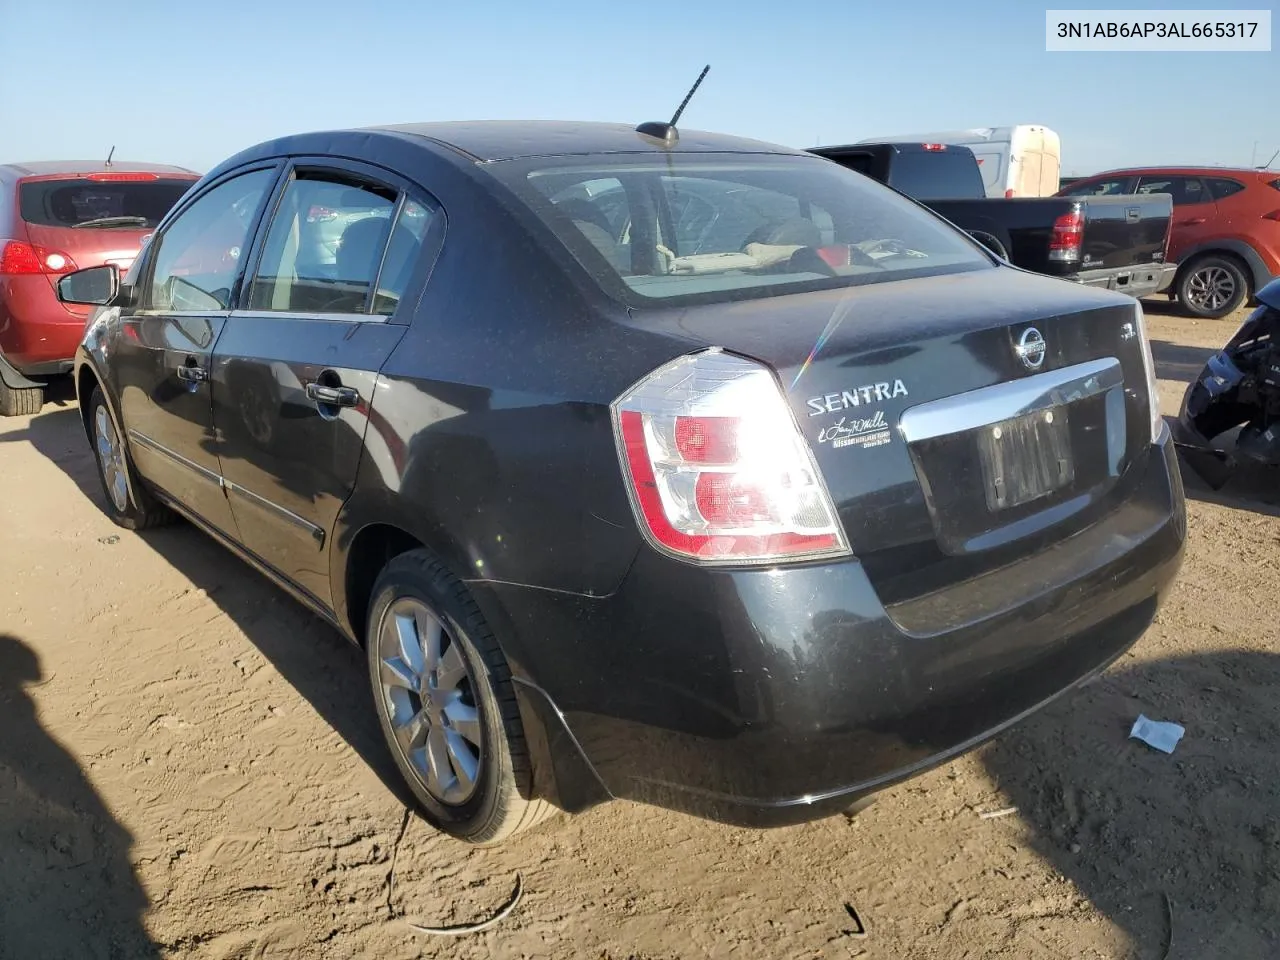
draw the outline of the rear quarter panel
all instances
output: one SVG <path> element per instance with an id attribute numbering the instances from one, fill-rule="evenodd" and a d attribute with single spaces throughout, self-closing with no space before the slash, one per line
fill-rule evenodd
<path id="1" fill-rule="evenodd" d="M 608 404 L 652 368 L 694 347 L 679 337 L 634 331 L 615 323 L 626 311 L 583 281 L 580 267 L 545 228 L 508 207 L 494 193 L 499 187 L 484 171 L 422 171 L 421 182 L 441 202 L 449 222 L 442 248 L 405 337 L 384 366 L 371 406 L 370 426 L 354 494 L 338 519 L 330 568 L 338 617 L 351 621 L 344 584 L 348 554 L 357 535 L 370 524 L 388 524 L 406 531 L 433 551 L 463 581 L 513 583 L 590 596 L 606 596 L 619 585 L 640 544 L 620 472 Z"/>

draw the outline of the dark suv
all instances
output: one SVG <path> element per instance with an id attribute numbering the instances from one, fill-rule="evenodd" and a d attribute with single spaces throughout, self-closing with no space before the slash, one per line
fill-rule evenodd
<path id="1" fill-rule="evenodd" d="M 1112 171 L 1077 180 L 1061 191 L 1058 196 L 1091 196 L 1121 194 L 1169 194 L 1173 201 L 1173 216 L 1167 259 L 1179 265 L 1170 293 L 1187 312 L 1199 317 L 1218 318 L 1231 313 L 1280 273 L 1280 171 L 1210 167 L 1155 167 Z"/>
<path id="2" fill-rule="evenodd" d="M 169 215 L 123 280 L 114 266 L 82 271 L 59 282 L 65 299 L 101 305 L 78 352 L 77 389 L 113 519 L 137 530 L 183 514 L 364 646 L 377 712 L 395 761 L 431 822 L 469 842 L 494 842 L 547 814 L 622 796 L 754 826 L 791 823 L 846 809 L 865 795 L 971 748 L 1111 663 L 1145 631 L 1180 564 L 1185 533 L 1183 497 L 1168 431 L 1155 406 L 1153 366 L 1136 300 L 1015 270 L 951 225 L 890 190 L 811 154 L 693 131 L 652 136 L 622 125 L 457 123 L 313 134 L 255 146 L 211 171 Z"/>
<path id="3" fill-rule="evenodd" d="M 0 164 L 0 416 L 36 413 L 43 403 L 44 378 L 70 372 L 74 350 L 82 338 L 88 311 L 80 307 L 60 304 L 53 289 L 57 279 L 80 268 L 110 263 L 124 270 L 132 263 L 143 240 L 199 176 L 179 167 L 118 161 L 111 164 L 51 162 Z"/>

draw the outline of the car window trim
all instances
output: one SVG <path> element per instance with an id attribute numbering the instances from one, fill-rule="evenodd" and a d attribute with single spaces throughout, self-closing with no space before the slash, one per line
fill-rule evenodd
<path id="1" fill-rule="evenodd" d="M 222 317 L 229 316 L 238 300 L 247 266 L 243 259 L 237 266 L 237 272 L 232 281 L 228 307 L 215 310 L 185 310 L 181 311 L 153 309 L 149 303 L 157 253 L 172 225 L 203 197 L 233 179 L 260 171 L 275 171 L 276 177 L 268 187 L 258 205 L 248 236 L 251 250 L 260 229 L 266 200 L 271 196 L 279 182 L 281 163 L 278 159 L 253 162 L 226 172 L 202 187 L 197 194 L 192 191 L 177 204 L 156 229 L 140 255 L 146 258 L 134 286 L 141 288 L 140 306 L 131 311 L 134 316 L 199 316 Z"/>
<path id="2" fill-rule="evenodd" d="M 444 217 L 444 208 L 434 196 L 417 189 L 404 177 L 377 165 L 345 157 L 306 155 L 289 157 L 270 197 L 270 214 L 263 216 L 246 264 L 246 277 L 256 278 L 268 234 L 288 186 L 295 181 L 299 170 L 320 174 L 331 173 L 336 177 L 359 180 L 396 193 L 389 229 L 373 282 L 366 298 L 364 311 L 339 313 L 252 309 L 236 300 L 231 314 L 238 318 L 278 319 L 284 317 L 321 321 L 391 323 L 407 325 L 408 319 L 398 319 L 406 297 L 402 296 L 392 314 L 372 313 L 382 272 L 398 218 L 408 200 L 412 199 L 431 212 L 433 219 Z M 426 253 L 431 235 L 436 229 L 432 223 L 423 237 L 420 258 Z M 253 284 L 244 282 L 239 292 L 246 299 Z M 432 255 L 432 264 L 439 249 L 438 244 Z"/>

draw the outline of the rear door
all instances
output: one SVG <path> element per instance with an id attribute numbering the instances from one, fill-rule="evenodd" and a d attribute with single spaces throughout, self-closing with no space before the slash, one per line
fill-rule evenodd
<path id="1" fill-rule="evenodd" d="M 142 474 L 212 526 L 234 537 L 236 528 L 221 483 L 209 388 L 210 359 L 243 273 L 242 251 L 248 249 L 264 204 L 277 177 L 277 167 L 270 165 L 232 174 L 204 190 L 152 239 L 140 280 L 138 308 L 124 314 L 111 344 L 111 367 L 130 448 Z"/>
<path id="2" fill-rule="evenodd" d="M 423 243 L 434 223 L 443 227 L 434 201 L 380 168 L 328 160 L 298 160 L 283 179 L 273 202 L 274 211 L 253 256 L 255 266 L 239 308 L 227 318 L 213 363 L 214 421 L 219 434 L 221 469 L 245 547 L 325 605 L 330 604 L 327 539 L 338 512 L 353 489 L 379 371 L 405 331 L 396 310 L 423 262 Z"/>
<path id="3" fill-rule="evenodd" d="M 1169 175 L 1141 175 L 1135 191 L 1140 194 L 1161 193 L 1172 195 L 1173 215 L 1167 260 L 1174 262 L 1180 261 L 1183 252 L 1217 235 L 1217 208 L 1209 187 L 1199 175 Z"/>

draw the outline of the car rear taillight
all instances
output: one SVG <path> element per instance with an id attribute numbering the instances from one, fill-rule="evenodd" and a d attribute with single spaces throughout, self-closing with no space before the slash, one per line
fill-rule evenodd
<path id="1" fill-rule="evenodd" d="M 1053 261 L 1074 261 L 1080 258 L 1084 224 L 1084 217 L 1080 211 L 1076 210 L 1059 216 L 1053 223 L 1049 246 L 1049 259 Z"/>
<path id="2" fill-rule="evenodd" d="M 1012 198 L 1016 196 L 1016 192 L 1013 188 L 1008 188 L 1005 192 L 1005 198 Z"/>
<path id="3" fill-rule="evenodd" d="M 637 522 L 647 539 L 658 549 L 672 556 L 704 563 L 745 564 L 848 555 L 849 549 L 830 497 L 778 383 L 768 369 L 753 361 L 713 349 L 668 362 L 629 390 L 611 406 L 623 472 Z"/>
<path id="4" fill-rule="evenodd" d="M 36 274 L 59 275 L 74 272 L 77 268 L 73 260 L 66 254 L 20 241 L 0 241 L 0 275 L 13 275 Z"/>
<path id="5" fill-rule="evenodd" d="M 924 150 L 931 152 L 946 151 L 946 145 L 939 143 L 924 143 L 922 146 Z"/>
<path id="6" fill-rule="evenodd" d="M 103 172 L 88 174 L 85 179 L 100 182 L 139 182 L 154 181 L 159 179 L 158 174 L 145 172 Z"/>

